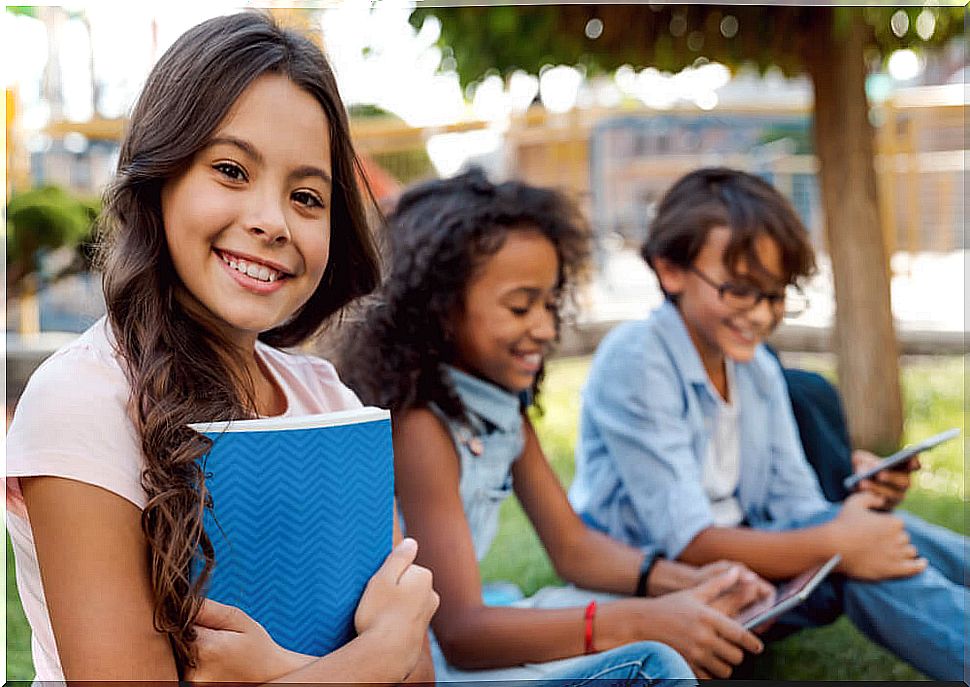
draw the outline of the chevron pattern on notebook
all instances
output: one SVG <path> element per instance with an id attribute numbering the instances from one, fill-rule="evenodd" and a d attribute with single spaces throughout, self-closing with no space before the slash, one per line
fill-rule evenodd
<path id="1" fill-rule="evenodd" d="M 235 431 L 208 435 L 215 440 L 213 447 L 202 461 L 214 508 L 206 511 L 204 524 L 215 549 L 215 565 L 206 596 L 238 607 L 260 623 L 280 646 L 294 651 L 319 656 L 335 650 L 354 637 L 353 617 L 365 585 L 391 550 L 393 514 L 393 459 L 389 418 L 343 425 L 269 431 Z"/>

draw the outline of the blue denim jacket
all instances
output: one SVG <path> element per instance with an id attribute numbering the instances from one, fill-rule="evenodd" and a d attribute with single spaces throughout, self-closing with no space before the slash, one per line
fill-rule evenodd
<path id="1" fill-rule="evenodd" d="M 493 384 L 448 366 L 447 373 L 465 409 L 469 423 L 457 421 L 444 415 L 434 404 L 431 408 L 445 423 L 454 442 L 460 461 L 459 491 L 478 561 L 482 559 L 488 551 L 498 530 L 500 505 L 512 492 L 512 466 L 524 449 L 525 438 L 523 429 L 522 402 L 521 398 Z"/>
<path id="2" fill-rule="evenodd" d="M 701 473 L 716 407 L 716 394 L 677 308 L 668 300 L 645 320 L 620 324 L 605 337 L 595 355 L 583 394 L 579 435 L 576 452 L 576 476 L 570 492 L 571 503 L 590 525 L 634 546 L 655 545 L 668 559 L 676 558 L 698 533 L 714 524 Z M 815 476 L 804 457 L 780 366 L 764 347 L 759 347 L 751 362 L 735 365 L 739 411 L 741 468 L 737 495 L 748 526 L 766 529 L 781 529 L 827 508 Z"/>

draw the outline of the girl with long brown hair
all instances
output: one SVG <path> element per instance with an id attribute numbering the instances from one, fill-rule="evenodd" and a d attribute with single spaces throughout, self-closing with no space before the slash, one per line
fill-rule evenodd
<path id="1" fill-rule="evenodd" d="M 329 412 L 361 405 L 326 361 L 279 350 L 303 343 L 348 302 L 374 289 L 379 267 L 356 180 L 360 170 L 333 75 L 321 51 L 309 39 L 279 27 L 260 13 L 243 13 L 205 21 L 179 38 L 154 67 L 133 110 L 121 150 L 116 179 L 106 193 L 102 261 L 107 316 L 44 363 L 33 375 L 18 405 L 7 438 L 7 500 L 21 596 L 33 633 L 32 649 L 38 680 L 174 680 L 178 677 L 207 681 L 380 682 L 432 679 L 426 629 L 437 602 L 428 571 L 412 564 L 417 548 L 412 540 L 401 541 L 369 584 L 356 613 L 357 638 L 324 658 L 286 653 L 241 612 L 201 598 L 214 558 L 202 522 L 207 490 L 197 461 L 209 442 L 185 426 L 190 422 Z"/>

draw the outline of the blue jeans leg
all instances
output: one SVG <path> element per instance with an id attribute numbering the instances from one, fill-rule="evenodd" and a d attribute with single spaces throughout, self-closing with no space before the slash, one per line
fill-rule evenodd
<path id="1" fill-rule="evenodd" d="M 560 674 L 552 673 L 539 684 L 545 687 L 607 687 L 611 685 L 631 685 L 657 687 L 692 687 L 698 683 L 686 662 L 674 649 L 657 642 L 643 641 L 587 657 Z"/>
<path id="2" fill-rule="evenodd" d="M 862 633 L 935 680 L 964 680 L 964 663 L 968 654 L 968 589 L 949 580 L 931 564 L 925 571 L 912 577 L 872 582 L 847 580 L 845 584 L 845 613 Z"/>
<path id="3" fill-rule="evenodd" d="M 921 556 L 927 559 L 928 563 L 952 583 L 965 587 L 970 583 L 970 563 L 968 563 L 968 546 L 970 542 L 967 538 L 942 526 L 929 523 L 919 517 L 900 509 L 895 511 L 896 515 L 902 519 L 911 541 Z"/>
<path id="4" fill-rule="evenodd" d="M 874 582 L 847 579 L 839 575 L 830 576 L 803 605 L 784 615 L 766 634 L 764 639 L 771 641 L 803 628 L 825 624 L 837 619 L 840 608 L 862 633 L 933 679 L 942 680 L 965 680 L 966 660 L 970 652 L 970 592 L 968 586 L 967 538 L 898 509 L 895 514 L 903 520 L 912 543 L 929 564 L 926 571 L 912 577 Z M 837 514 L 839 506 L 835 506 L 797 526 L 819 525 Z"/>

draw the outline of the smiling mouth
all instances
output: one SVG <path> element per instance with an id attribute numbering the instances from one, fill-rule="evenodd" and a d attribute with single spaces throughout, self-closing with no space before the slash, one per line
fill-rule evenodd
<path id="1" fill-rule="evenodd" d="M 218 257 L 231 268 L 256 280 L 268 283 L 272 283 L 292 275 L 265 264 L 251 259 L 246 259 L 219 249 L 214 249 Z"/>
<path id="2" fill-rule="evenodd" d="M 725 323 L 729 329 L 737 336 L 746 342 L 752 344 L 758 343 L 763 337 L 761 333 L 754 329 L 739 326 L 729 321 Z"/>
<path id="3" fill-rule="evenodd" d="M 543 359 L 543 354 L 538 352 L 534 353 L 527 353 L 513 352 L 513 355 L 526 366 L 533 369 L 538 370 L 542 363 Z"/>

